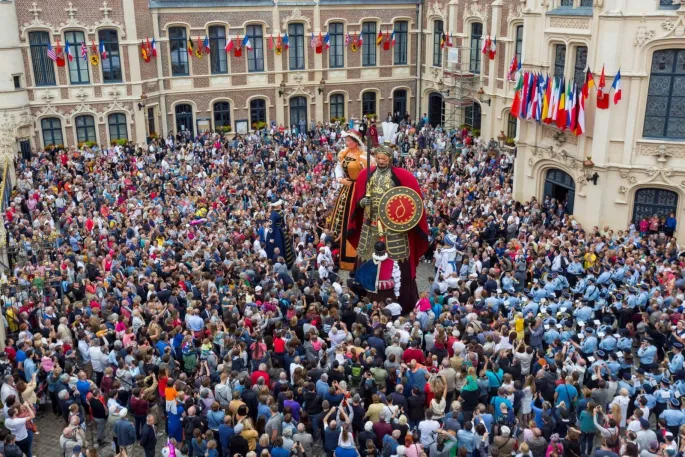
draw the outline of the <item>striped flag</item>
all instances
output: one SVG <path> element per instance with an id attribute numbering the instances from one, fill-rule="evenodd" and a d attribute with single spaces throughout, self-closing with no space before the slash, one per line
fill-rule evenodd
<path id="1" fill-rule="evenodd" d="M 345 47 L 349 46 L 350 42 L 351 44 L 352 39 L 349 33 L 349 31 L 346 35 L 345 40 Z"/>
<path id="2" fill-rule="evenodd" d="M 65 50 L 65 54 L 70 63 L 71 62 L 73 61 L 73 55 L 71 51 L 71 47 L 68 41 L 66 41 Z"/>
<path id="3" fill-rule="evenodd" d="M 310 45 L 312 49 L 316 48 L 316 39 L 314 33 L 315 32 L 312 32 L 311 37 Z"/>
<path id="4" fill-rule="evenodd" d="M 81 52 L 81 57 L 83 60 L 87 60 L 88 56 L 88 52 L 87 47 L 83 41 L 81 44 L 80 50 Z"/>
<path id="5" fill-rule="evenodd" d="M 51 60 L 56 61 L 57 59 L 57 55 L 55 51 L 49 42 L 48 41 L 47 48 L 47 55 Z"/>

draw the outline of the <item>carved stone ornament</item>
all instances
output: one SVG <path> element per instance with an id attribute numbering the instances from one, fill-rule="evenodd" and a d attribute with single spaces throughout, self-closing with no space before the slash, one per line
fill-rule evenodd
<path id="1" fill-rule="evenodd" d="M 628 190 L 628 188 L 624 186 L 620 186 L 618 189 L 618 193 L 621 194 L 626 194 Z"/>
<path id="2" fill-rule="evenodd" d="M 602 7 L 604 3 L 604 0 L 594 0 L 593 6 L 598 7 Z"/>
<path id="3" fill-rule="evenodd" d="M 122 104 L 119 100 L 115 100 L 115 101 L 111 103 L 104 109 L 103 114 L 112 112 L 117 111 L 122 111 L 127 113 L 128 120 L 129 124 L 133 124 L 134 122 L 133 116 L 134 112 L 133 110 L 129 108 Z"/>
<path id="4" fill-rule="evenodd" d="M 446 4 L 441 8 L 439 1 L 435 1 L 430 4 L 428 11 L 428 17 L 434 16 L 438 16 L 444 19 L 446 19 L 448 15 L 448 9 Z"/>
<path id="5" fill-rule="evenodd" d="M 625 169 L 620 169 L 619 171 L 621 178 L 625 179 L 628 178 L 630 171 L 631 170 Z"/>
<path id="6" fill-rule="evenodd" d="M 568 135 L 562 131 L 558 129 L 551 127 L 547 126 L 543 128 L 543 137 L 548 138 L 554 141 L 558 147 L 564 144 L 577 145 L 577 137 L 572 135 Z"/>
<path id="7" fill-rule="evenodd" d="M 466 17 L 475 17 L 481 20 L 485 24 L 488 20 L 488 14 L 486 9 L 482 6 L 473 2 L 466 11 Z"/>
<path id="8" fill-rule="evenodd" d="M 517 19 L 521 19 L 523 16 L 523 6 L 521 5 L 516 5 L 516 7 L 510 7 L 509 12 L 507 18 L 507 22 L 509 23 Z"/>
<path id="9" fill-rule="evenodd" d="M 675 24 L 669 19 L 666 19 L 661 23 L 662 27 L 663 28 L 668 31 L 670 31 L 674 29 L 675 28 Z"/>
<path id="10" fill-rule="evenodd" d="M 582 18 L 570 18 L 563 16 L 565 17 L 552 17 L 550 21 L 550 28 L 561 28 L 572 29 L 585 30 L 590 28 L 590 19 Z"/>
<path id="11" fill-rule="evenodd" d="M 684 180 L 680 182 L 679 187 L 684 190 L 685 190 L 685 180 Z"/>
<path id="12" fill-rule="evenodd" d="M 307 28 L 311 29 L 311 23 L 310 19 L 303 15 L 299 8 L 295 8 L 295 9 L 291 11 L 290 15 L 284 18 L 282 22 L 282 28 L 287 31 L 287 27 L 290 22 L 299 22 L 299 21 L 307 23 Z"/>
<path id="13" fill-rule="evenodd" d="M 635 176 L 630 175 L 627 179 L 629 183 L 633 185 L 637 183 L 637 178 Z"/>
<path id="14" fill-rule="evenodd" d="M 643 15 L 640 21 L 636 34 L 634 45 L 637 46 L 644 46 L 648 42 L 655 38 L 655 30 L 648 28 L 647 24 L 646 17 Z"/>
<path id="15" fill-rule="evenodd" d="M 639 143 L 638 146 L 639 155 L 648 156 L 654 156 L 659 157 L 661 162 L 670 157 L 681 158 L 685 158 L 685 145 L 667 144 L 643 143 Z"/>
<path id="16" fill-rule="evenodd" d="M 49 23 L 41 19 L 42 9 L 38 7 L 36 2 L 32 2 L 32 7 L 28 9 L 28 12 L 32 14 L 33 18 L 31 22 L 23 24 L 20 28 L 20 34 L 22 39 L 25 39 L 25 34 L 28 29 L 37 28 L 46 28 L 52 30 L 52 34 L 56 34 L 60 32 Z"/>
<path id="17" fill-rule="evenodd" d="M 533 159 L 531 158 L 529 158 L 528 163 L 528 165 L 532 167 L 534 163 Z"/>
<path id="18" fill-rule="evenodd" d="M 69 17 L 68 22 L 60 22 L 60 28 L 62 29 L 75 27 L 80 28 L 87 28 L 85 24 L 82 23 L 76 19 L 76 15 L 79 9 L 74 7 L 72 2 L 69 2 L 67 8 L 64 8 L 64 12 L 65 11 Z"/>

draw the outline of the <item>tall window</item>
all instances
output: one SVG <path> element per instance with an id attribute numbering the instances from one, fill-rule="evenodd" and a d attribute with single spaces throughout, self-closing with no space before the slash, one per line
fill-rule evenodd
<path id="1" fill-rule="evenodd" d="M 264 99 L 254 99 L 250 101 L 250 119 L 252 128 L 256 128 L 256 124 L 261 123 L 266 123 L 266 104 Z"/>
<path id="2" fill-rule="evenodd" d="M 172 76 L 185 76 L 189 74 L 188 53 L 186 29 L 182 27 L 171 27 L 169 30 L 169 42 L 171 62 Z"/>
<path id="3" fill-rule="evenodd" d="M 50 38 L 48 32 L 29 32 L 29 38 L 31 58 L 33 66 L 33 73 L 36 86 L 50 86 L 56 84 L 53 61 L 47 55 L 48 44 L 50 43 Z"/>
<path id="4" fill-rule="evenodd" d="M 148 130 L 149 134 L 156 133 L 155 122 L 155 111 L 153 107 L 149 107 L 147 110 L 147 114 Z"/>
<path id="5" fill-rule="evenodd" d="M 254 49 L 247 51 L 248 67 L 248 72 L 260 72 L 264 71 L 264 59 L 263 36 L 262 25 L 250 25 L 246 27 L 246 32 Z"/>
<path id="6" fill-rule="evenodd" d="M 395 39 L 396 43 L 394 49 L 394 65 L 407 65 L 408 45 L 408 21 L 399 21 L 394 24 Z"/>
<path id="7" fill-rule="evenodd" d="M 573 7 L 573 1 L 575 0 L 561 0 L 560 6 L 565 7 Z"/>
<path id="8" fill-rule="evenodd" d="M 515 138 L 517 133 L 517 118 L 509 113 L 508 112 L 507 125 L 507 137 L 510 138 Z"/>
<path id="9" fill-rule="evenodd" d="M 376 92 L 370 91 L 364 93 L 362 97 L 362 115 L 365 116 L 371 114 L 376 114 Z"/>
<path id="10" fill-rule="evenodd" d="M 71 85 L 72 84 L 87 84 L 91 81 L 89 79 L 88 62 L 80 57 L 81 44 L 85 41 L 84 33 L 79 31 L 69 31 L 65 33 L 65 43 L 69 43 L 69 44 L 73 58 L 71 61 L 67 60 Z"/>
<path id="11" fill-rule="evenodd" d="M 407 91 L 403 89 L 396 89 L 393 94 L 393 114 L 399 114 L 399 116 L 404 116 L 407 111 Z"/>
<path id="12" fill-rule="evenodd" d="M 477 103 L 473 103 L 473 105 L 469 106 L 464 109 L 464 120 L 465 124 L 469 125 L 474 129 L 481 129 L 481 106 Z"/>
<path id="13" fill-rule="evenodd" d="M 88 141 L 96 142 L 96 137 L 95 124 L 93 116 L 87 115 L 84 115 L 76 117 L 75 122 L 76 127 L 77 141 L 79 144 Z"/>
<path id="14" fill-rule="evenodd" d="M 562 44 L 557 44 L 555 47 L 554 73 L 554 77 L 562 78 L 564 77 L 565 69 L 566 46 Z"/>
<path id="15" fill-rule="evenodd" d="M 481 47 L 480 47 L 483 29 L 482 23 L 472 23 L 471 26 L 470 51 L 470 59 L 469 72 L 476 74 L 480 74 L 481 68 Z"/>
<path id="16" fill-rule="evenodd" d="M 121 139 L 128 139 L 126 120 L 125 114 L 120 113 L 116 113 L 109 115 L 108 120 L 109 125 L 110 141 L 113 141 Z"/>
<path id="17" fill-rule="evenodd" d="M 364 22 L 362 25 L 362 37 L 363 41 L 362 50 L 362 66 L 376 66 L 376 22 Z"/>
<path id="18" fill-rule="evenodd" d="M 335 118 L 335 119 L 339 119 L 345 117 L 344 104 L 344 94 L 332 94 L 330 98 L 330 116 L 331 120 Z"/>
<path id="19" fill-rule="evenodd" d="M 104 83 L 116 83 L 122 81 L 122 74 L 121 57 L 119 48 L 118 35 L 117 30 L 111 29 L 103 29 L 98 32 L 99 41 L 104 44 L 105 49 L 107 52 L 107 59 L 101 59 L 101 63 Z"/>
<path id="20" fill-rule="evenodd" d="M 442 66 L 442 51 L 441 44 L 443 29 L 443 21 L 437 20 L 434 22 L 433 45 L 433 65 L 438 67 Z"/>
<path id="21" fill-rule="evenodd" d="M 576 49 L 576 54 L 574 68 L 574 80 L 579 87 L 584 83 L 586 72 L 588 52 L 588 48 L 584 46 L 577 46 Z"/>
<path id="22" fill-rule="evenodd" d="M 516 57 L 518 62 L 522 62 L 522 57 L 523 35 L 523 26 L 521 25 L 516 27 L 515 38 L 515 49 Z"/>
<path id="23" fill-rule="evenodd" d="M 331 23 L 329 26 L 330 46 L 329 55 L 329 68 L 340 68 L 344 67 L 344 25 L 341 23 Z"/>
<path id="24" fill-rule="evenodd" d="M 229 102 L 224 101 L 214 103 L 213 109 L 214 113 L 214 128 L 231 125 L 230 106 Z"/>
<path id="25" fill-rule="evenodd" d="M 289 66 L 290 70 L 301 70 L 305 68 L 305 56 L 304 33 L 304 24 L 289 24 L 288 31 L 290 43 L 289 56 Z"/>
<path id="26" fill-rule="evenodd" d="M 226 42 L 226 31 L 224 26 L 211 26 L 209 29 L 209 38 L 211 51 L 210 56 L 212 74 L 224 74 L 228 72 L 227 63 L 227 54 L 225 50 Z"/>
<path id="27" fill-rule="evenodd" d="M 43 139 L 44 147 L 52 145 L 56 146 L 64 144 L 63 139 L 62 133 L 61 122 L 58 118 L 46 118 L 41 120 L 41 126 L 43 135 Z"/>
<path id="28" fill-rule="evenodd" d="M 668 49 L 654 52 L 652 62 L 645 116 L 643 137 L 685 140 L 685 49 Z"/>

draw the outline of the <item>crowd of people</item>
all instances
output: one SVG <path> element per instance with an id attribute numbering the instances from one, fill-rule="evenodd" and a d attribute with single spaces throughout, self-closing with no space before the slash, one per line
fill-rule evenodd
<path id="1" fill-rule="evenodd" d="M 347 126 L 330 125 L 290 131 L 271 128 L 228 139 L 209 132 L 192 138 L 182 133 L 144 146 L 40 150 L 16 163 L 17 182 L 5 215 L 10 265 L 0 284 L 7 346 L 0 359 L 4 380 L 0 393 L 4 410 L 3 457 L 30 457 L 42 414 L 66 424 L 54 455 L 103 455 L 108 445 L 120 456 L 155 455 L 163 443 L 165 455 L 204 457 L 308 457 L 325 452 L 328 457 L 619 457 L 675 457 L 685 448 L 685 416 L 679 399 L 685 392 L 683 297 L 685 281 L 676 240 L 657 230 L 644 232 L 638 227 L 582 227 L 561 203 L 549 197 L 521 202 L 512 199 L 513 153 L 471 134 L 468 128 L 452 131 L 401 121 L 391 141 L 396 147 L 395 163 L 414 173 L 420 183 L 430 230 L 430 247 L 420 274 L 421 294 L 413 312 L 407 314 L 391 299 L 379 304 L 357 294 L 336 268 L 340 249 L 331 233 L 329 215 L 339 187 L 332 174 Z M 283 207 L 284 231 L 295 262 L 290 266 L 279 248 L 268 250 L 270 204 Z"/>

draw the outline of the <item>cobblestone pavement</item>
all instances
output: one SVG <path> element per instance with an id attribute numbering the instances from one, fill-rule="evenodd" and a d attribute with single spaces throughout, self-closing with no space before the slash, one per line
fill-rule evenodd
<path id="1" fill-rule="evenodd" d="M 46 404 L 41 407 L 44 417 L 37 420 L 36 423 L 40 434 L 34 437 L 33 450 L 34 456 L 41 457 L 62 457 L 59 448 L 59 438 L 65 426 L 64 422 L 61 417 L 55 418 L 51 411 L 50 405 Z M 428 279 L 434 272 L 433 265 L 422 262 L 417 269 L 417 283 L 419 291 L 428 290 L 430 286 Z M 114 453 L 110 444 L 105 447 L 99 449 L 98 456 L 103 457 L 112 457 Z M 94 427 L 88 427 L 86 433 L 89 448 L 95 435 L 90 433 L 95 431 Z M 144 453 L 142 448 L 136 444 L 132 457 L 143 457 Z M 162 447 L 166 442 L 166 435 L 158 437 L 158 452 Z M 319 447 L 314 455 L 323 455 L 323 452 Z M 346 275 L 345 271 L 341 276 Z"/>

